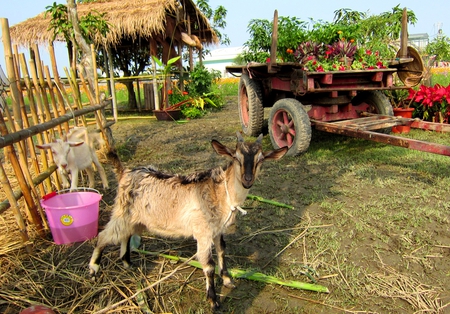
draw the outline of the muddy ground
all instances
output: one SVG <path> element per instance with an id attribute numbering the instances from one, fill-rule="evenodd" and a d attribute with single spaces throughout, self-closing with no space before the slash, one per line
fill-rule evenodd
<path id="1" fill-rule="evenodd" d="M 217 279 L 217 289 L 221 297 L 221 313 L 450 313 L 450 272 L 449 189 L 439 185 L 440 191 L 427 196 L 420 193 L 450 173 L 444 164 L 442 177 L 437 178 L 433 167 L 420 169 L 411 160 L 406 168 L 401 165 L 394 149 L 373 143 L 326 134 L 314 131 L 310 150 L 304 155 L 265 163 L 260 177 L 250 194 L 294 206 L 290 209 L 250 200 L 243 204 L 249 214 L 239 217 L 234 230 L 226 236 L 229 267 L 257 271 L 283 279 L 315 283 L 328 287 L 330 293 L 319 293 L 241 279 L 236 280 L 236 289 L 223 288 Z M 139 290 L 164 277 L 179 265 L 163 258 L 133 253 L 132 258 L 137 268 L 125 271 L 118 261 L 118 247 L 106 249 L 100 281 L 93 283 L 88 279 L 87 265 L 95 240 L 80 244 L 57 246 L 52 244 L 50 234 L 46 240 L 37 240 L 35 244 L 36 257 L 28 257 L 21 251 L 0 259 L 2 271 L 0 309 L 9 314 L 28 305 L 24 300 L 52 305 L 59 313 L 92 313 L 110 307 L 110 313 L 209 313 L 209 306 L 205 299 L 205 281 L 201 271 L 185 265 L 171 277 L 135 297 L 131 297 Z M 240 128 L 235 98 L 231 98 L 222 110 L 185 123 L 157 122 L 151 117 L 122 119 L 112 127 L 115 144 L 125 164 L 129 166 L 152 164 L 171 172 L 185 174 L 227 163 L 223 158 L 215 154 L 210 144 L 211 138 L 233 147 L 236 140 L 235 134 Z M 171 240 L 156 238 L 145 234 L 142 249 L 190 258 L 197 249 L 193 240 Z M 100 212 L 100 228 L 107 222 L 115 193 L 116 179 L 110 165 L 105 165 L 112 188 L 104 192 Z M 376 149 L 392 154 L 392 163 L 381 165 L 369 158 Z M 420 212 L 419 208 L 429 208 L 430 203 L 435 204 L 436 212 Z M 272 148 L 267 134 L 264 138 L 265 150 Z M 358 156 L 353 163 L 346 159 L 353 154 Z M 30 289 L 28 297 L 19 298 L 26 292 L 25 285 Z M 25 277 L 23 286 L 14 282 Z M 412 193 L 413 198 L 406 198 L 406 193 Z"/>

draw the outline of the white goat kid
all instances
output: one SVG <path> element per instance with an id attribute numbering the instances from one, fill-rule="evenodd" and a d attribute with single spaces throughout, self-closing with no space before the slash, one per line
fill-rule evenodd
<path id="1" fill-rule="evenodd" d="M 131 169 L 123 169 L 115 153 L 109 154 L 118 169 L 119 179 L 118 191 L 110 220 L 103 231 L 98 234 L 98 241 L 89 264 L 91 275 L 95 276 L 99 272 L 102 250 L 109 244 L 121 244 L 120 256 L 126 268 L 131 266 L 130 255 L 130 237 L 134 234 L 140 234 L 146 227 L 151 233 L 169 237 L 193 237 L 197 242 L 197 259 L 201 263 L 206 279 L 207 298 L 213 308 L 218 307 L 214 284 L 215 263 L 212 257 L 212 249 L 213 243 L 217 251 L 219 271 L 225 286 L 234 287 L 227 270 L 224 258 L 225 243 L 223 237 L 227 227 L 234 223 L 237 211 L 243 211 L 239 206 L 244 202 L 264 160 L 278 160 L 288 151 L 287 147 L 267 152 L 262 151 L 262 133 L 254 143 L 246 143 L 238 131 L 236 149 L 231 149 L 214 140 L 211 144 L 217 153 L 231 159 L 227 166 L 215 168 L 186 176 L 168 174 L 159 171 L 150 166 Z"/>
<path id="2" fill-rule="evenodd" d="M 67 179 L 69 173 L 71 177 L 70 190 L 78 188 L 78 176 L 80 171 L 86 170 L 88 177 L 90 189 L 95 187 L 95 179 L 94 170 L 92 164 L 94 163 L 100 175 L 104 189 L 109 188 L 107 178 L 104 170 L 96 155 L 95 144 L 103 145 L 103 140 L 99 133 L 89 132 L 83 127 L 76 127 L 69 132 L 66 138 L 54 140 L 50 143 L 35 146 L 41 149 L 51 149 L 56 166 L 57 165 L 64 188 L 69 188 L 69 183 Z"/>

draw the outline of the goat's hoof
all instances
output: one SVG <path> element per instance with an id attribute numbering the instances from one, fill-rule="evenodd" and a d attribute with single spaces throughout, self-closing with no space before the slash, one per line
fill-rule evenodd
<path id="1" fill-rule="evenodd" d="M 219 309 L 220 307 L 220 303 L 217 301 L 210 300 L 211 309 L 213 312 Z"/>
<path id="2" fill-rule="evenodd" d="M 226 277 L 224 278 L 223 279 L 223 285 L 227 288 L 232 289 L 236 288 L 235 284 L 234 283 L 231 279 L 231 278 Z"/>

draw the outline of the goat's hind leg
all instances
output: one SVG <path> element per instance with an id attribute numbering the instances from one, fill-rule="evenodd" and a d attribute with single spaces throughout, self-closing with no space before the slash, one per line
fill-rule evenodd
<path id="1" fill-rule="evenodd" d="M 129 240 L 132 234 L 126 231 L 126 229 L 122 229 L 123 233 L 119 237 L 115 234 L 113 224 L 109 223 L 102 232 L 99 233 L 96 247 L 95 247 L 89 264 L 90 272 L 91 276 L 95 277 L 100 269 L 100 263 L 103 251 L 106 246 L 110 244 L 119 244 L 120 242 L 121 247 L 120 252 L 120 256 L 123 262 L 125 268 L 129 268 L 131 266 L 130 251 L 130 247 Z"/>
<path id="2" fill-rule="evenodd" d="M 235 286 L 228 272 L 225 260 L 225 249 L 226 247 L 223 235 L 219 235 L 214 238 L 214 243 L 216 250 L 218 258 L 219 275 L 220 275 L 223 281 L 223 285 L 228 288 L 235 288 Z"/>

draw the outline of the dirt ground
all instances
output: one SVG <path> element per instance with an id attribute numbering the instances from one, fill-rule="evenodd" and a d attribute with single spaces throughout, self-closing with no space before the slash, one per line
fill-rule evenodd
<path id="1" fill-rule="evenodd" d="M 327 287 L 331 293 L 319 293 L 241 279 L 236 279 L 236 288 L 232 290 L 223 287 L 219 279 L 216 285 L 221 297 L 221 313 L 450 313 L 450 265 L 449 190 L 434 195 L 422 195 L 415 189 L 434 184 L 434 179 L 423 170 L 402 169 L 394 157 L 391 165 L 370 165 L 371 149 L 384 149 L 373 143 L 362 144 L 342 137 L 313 132 L 313 141 L 309 153 L 296 157 L 284 157 L 279 161 L 264 163 L 260 178 L 251 190 L 251 194 L 293 206 L 292 210 L 249 199 L 244 205 L 249 214 L 238 218 L 235 229 L 226 236 L 229 267 L 256 271 L 282 279 L 316 283 Z M 118 260 L 118 247 L 111 247 L 106 250 L 99 282 L 93 283 L 89 280 L 87 266 L 95 240 L 79 244 L 59 246 L 52 244 L 50 234 L 46 240 L 36 240 L 34 258 L 19 252 L 1 257 L 0 291 L 0 312 L 13 313 L 33 302 L 51 305 L 59 313 L 101 313 L 104 308 L 107 313 L 209 313 L 209 306 L 205 299 L 205 280 L 201 271 L 185 265 L 171 277 L 133 297 L 136 292 L 158 281 L 180 265 L 158 257 L 133 252 L 132 259 L 137 268 L 124 270 Z M 185 123 L 157 122 L 151 117 L 122 119 L 112 127 L 115 144 L 128 167 L 151 164 L 171 172 L 185 174 L 227 163 L 223 158 L 215 154 L 210 144 L 211 138 L 234 147 L 240 125 L 235 100 L 231 98 L 222 110 Z M 196 252 L 194 240 L 167 240 L 145 235 L 141 249 L 189 258 Z M 100 228 L 107 222 L 115 194 L 116 180 L 110 165 L 104 165 L 112 187 L 103 193 L 100 215 Z M 417 204 L 425 207 L 431 200 L 441 212 L 426 215 L 425 220 L 412 221 L 418 213 Z M 369 157 L 367 162 L 339 163 L 338 155 L 343 153 Z M 411 216 L 403 217 L 399 214 L 408 205 L 415 208 Z M 329 142 L 329 152 L 321 153 L 317 141 Z M 398 201 L 407 192 L 414 191 L 412 200 Z M 263 140 L 266 151 L 271 149 L 270 138 L 266 135 Z M 409 184 L 396 184 L 401 177 L 409 177 Z M 332 163 L 325 162 L 330 153 Z"/>

